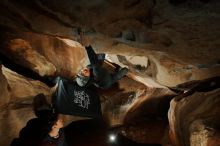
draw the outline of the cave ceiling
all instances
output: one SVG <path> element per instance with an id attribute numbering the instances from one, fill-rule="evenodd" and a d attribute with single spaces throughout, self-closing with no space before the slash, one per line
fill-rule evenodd
<path id="1" fill-rule="evenodd" d="M 89 43 L 95 48 L 98 53 L 106 53 L 113 57 L 117 55 L 113 62 L 117 61 L 120 54 L 127 62 L 126 66 L 130 65 L 134 72 L 138 74 L 137 69 L 133 66 L 140 66 L 148 70 L 147 73 L 139 75 L 144 77 L 149 76 L 162 85 L 173 86 L 187 81 L 208 78 L 219 74 L 219 32 L 220 32 L 218 4 L 214 5 L 214 2 L 206 3 L 198 1 L 181 3 L 176 6 L 168 1 L 136 0 L 124 0 L 119 2 L 114 0 L 76 1 L 66 0 L 62 1 L 42 0 L 27 1 L 23 0 L 3 0 L 1 4 L 2 13 L 0 19 L 3 40 L 8 45 L 0 50 L 5 55 L 11 53 L 11 57 L 15 57 L 22 64 L 38 73 L 42 76 L 53 74 L 57 70 L 59 74 L 64 74 L 61 70 L 68 67 L 62 61 L 58 61 L 59 56 L 69 55 L 67 59 L 69 63 L 69 69 L 64 69 L 65 75 L 69 77 L 75 75 L 79 68 L 73 69 L 74 63 L 81 67 L 84 63 L 79 64 L 79 59 L 82 60 L 83 52 L 75 58 L 74 52 L 67 48 L 81 48 L 82 37 L 86 37 Z M 145 65 L 138 63 L 128 63 L 131 57 L 146 57 Z M 26 51 L 26 58 L 21 54 Z M 37 61 L 33 58 L 41 58 Z"/>
<path id="2" fill-rule="evenodd" d="M 32 98 L 41 92 L 49 98 L 54 90 L 43 82 L 47 77 L 62 76 L 72 80 L 80 70 L 89 63 L 83 43 L 84 40 L 94 48 L 97 53 L 105 53 L 110 70 L 114 64 L 129 68 L 129 74 L 119 82 L 118 86 L 105 91 L 99 90 L 101 98 L 103 112 L 112 126 L 132 121 L 141 117 L 156 115 L 156 123 L 148 120 L 147 123 L 154 128 L 147 128 L 154 136 L 144 139 L 145 132 L 141 131 L 146 125 L 133 126 L 133 131 L 125 128 L 123 132 L 128 132 L 126 136 L 141 143 L 159 143 L 164 145 L 168 144 L 168 125 L 166 120 L 160 118 L 168 115 L 171 129 L 170 138 L 173 144 L 184 146 L 193 145 L 193 139 L 197 140 L 201 137 L 213 144 L 218 143 L 219 131 L 215 133 L 209 129 L 214 137 L 210 139 L 200 133 L 205 132 L 202 126 L 215 129 L 219 119 L 210 118 L 210 114 L 219 116 L 219 90 L 211 91 L 219 87 L 220 63 L 220 2 L 216 0 L 110 0 L 30 0 L 1 0 L 0 5 L 1 12 L 0 19 L 0 60 L 2 65 L 0 75 L 1 87 L 0 106 L 2 130 L 10 129 L 5 135 L 1 137 L 0 144 L 8 144 L 10 138 L 17 136 L 20 128 L 25 125 L 26 121 L 34 116 L 30 113 Z M 181 132 L 186 135 L 182 138 L 177 129 L 185 127 L 190 130 Z M 208 97 L 204 100 L 203 107 L 198 97 Z M 187 117 L 186 124 L 181 123 L 181 117 Z M 198 137 L 188 134 L 198 132 Z M 196 107 L 201 110 L 195 111 L 190 107 Z M 135 130 L 139 132 L 140 138 L 135 134 Z M 74 117 L 75 121 L 82 118 Z M 168 114 L 169 105 L 172 107 Z M 201 119 L 200 113 L 205 116 Z M 27 115 L 21 115 L 22 111 Z M 179 96 L 180 92 L 185 94 Z"/>

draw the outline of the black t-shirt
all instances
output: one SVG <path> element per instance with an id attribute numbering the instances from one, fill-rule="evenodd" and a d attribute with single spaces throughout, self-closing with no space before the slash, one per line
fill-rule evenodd
<path id="1" fill-rule="evenodd" d="M 101 116 L 101 108 L 99 96 L 92 90 L 88 87 L 83 87 L 79 86 L 76 82 L 71 80 L 72 81 L 62 78 L 60 78 L 58 82 L 58 86 L 57 90 L 53 96 L 53 105 L 58 112 L 62 114 L 72 115 L 88 117 L 95 118 L 97 118 Z"/>

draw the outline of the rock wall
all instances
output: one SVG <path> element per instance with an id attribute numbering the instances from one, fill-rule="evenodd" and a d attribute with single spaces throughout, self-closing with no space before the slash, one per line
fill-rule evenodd
<path id="1" fill-rule="evenodd" d="M 10 99 L 11 95 L 10 97 L 10 91 L 8 90 L 11 90 L 5 77 L 2 73 L 2 65 L 0 62 L 0 80 L 1 84 L 0 89 L 1 94 L 0 99 L 0 107 L 8 103 Z"/>
<path id="2" fill-rule="evenodd" d="M 83 40 L 87 38 L 88 43 L 92 45 L 97 53 L 104 53 L 108 56 L 107 61 L 128 67 L 130 71 L 129 75 L 112 88 L 105 91 L 98 91 L 101 97 L 104 114 L 112 125 L 128 124 L 124 130 L 127 137 L 140 142 L 157 142 L 165 145 L 169 144 L 166 132 L 168 124 L 164 118 L 169 107 L 169 101 L 176 95 L 168 89 L 176 90 L 178 95 L 185 91 L 191 91 L 172 99 L 169 111 L 170 136 L 173 145 L 181 146 L 198 145 L 210 146 L 219 145 L 219 119 L 219 98 L 219 86 L 213 90 L 211 83 L 201 85 L 199 81 L 220 75 L 219 61 L 220 55 L 219 49 L 220 45 L 220 14 L 219 10 L 220 4 L 219 0 L 123 0 L 119 1 L 113 0 L 96 0 L 92 1 L 84 0 L 79 1 L 67 0 L 34 0 L 30 1 L 22 0 L 1 0 L 0 5 L 1 10 L 0 21 L 0 55 L 4 65 L 17 65 L 32 72 L 23 76 L 14 72 L 19 68 L 11 71 L 4 67 L 0 73 L 1 87 L 0 104 L 1 112 L 0 131 L 4 131 L 4 135 L 0 132 L 0 145 L 8 145 L 12 137 L 16 137 L 20 128 L 24 126 L 27 121 L 34 116 L 31 110 L 32 97 L 39 93 L 43 93 L 50 97 L 50 88 L 41 82 L 34 79 L 33 74 L 43 77 L 60 75 L 72 79 L 80 69 L 89 63 L 84 49 L 82 45 Z M 135 128 L 136 118 L 147 118 L 147 124 Z M 155 133 L 151 136 L 144 134 L 145 129 Z M 148 117 L 154 117 L 153 121 L 149 120 Z M 3 57 L 11 61 L 5 62 Z M 32 76 L 33 78 L 26 78 Z"/>
<path id="3" fill-rule="evenodd" d="M 19 1 L 10 0 L 12 1 L 2 1 L 1 6 L 3 13 L 0 17 L 0 22 L 1 26 L 12 28 L 16 30 L 20 30 L 22 33 L 14 39 L 23 39 L 21 40 L 12 40 L 11 45 L 15 46 L 18 41 L 25 43 L 24 48 L 32 48 L 32 52 L 38 59 L 40 55 L 41 62 L 30 63 L 30 59 L 21 63 L 27 65 L 42 75 L 49 75 L 54 73 L 57 68 L 59 74 L 65 72 L 66 76 L 71 76 L 75 74 L 77 69 L 73 68 L 72 64 L 68 65 L 64 63 L 59 62 L 62 58 L 59 51 L 57 52 L 55 43 L 47 42 L 48 39 L 53 42 L 57 41 L 55 37 L 60 37 L 63 41 L 67 42 L 66 38 L 73 40 L 72 45 L 75 49 L 80 48 L 78 42 L 82 43 L 82 37 L 87 37 L 90 43 L 95 48 L 97 52 L 125 56 L 144 57 L 148 58 L 151 65 L 155 65 L 152 76 L 154 80 L 163 85 L 170 86 L 174 86 L 189 81 L 203 79 L 219 75 L 219 33 L 220 19 L 218 10 L 220 3 L 217 1 L 210 1 L 205 3 L 198 0 L 192 1 L 176 1 L 179 5 L 173 5 L 173 1 L 155 0 L 133 0 L 129 1 L 125 0 L 119 2 L 106 0 L 102 1 L 97 0 L 93 2 L 85 1 L 78 2 L 67 0 L 61 1 L 41 1 L 37 0 L 31 1 L 17 0 Z M 59 44 L 63 51 L 71 54 L 68 62 L 74 61 L 73 58 L 79 58 L 83 56 L 82 54 L 77 56 L 69 49 L 70 47 L 58 41 L 56 45 Z M 23 31 L 32 32 L 24 35 Z M 77 55 L 82 51 L 77 50 Z M 42 55 L 40 50 L 44 50 Z M 81 37 L 80 32 L 84 33 Z M 33 40 L 39 40 L 34 43 Z M 45 44 L 41 47 L 39 44 Z M 40 42 L 39 37 L 42 37 Z"/>
<path id="4" fill-rule="evenodd" d="M 34 117 L 33 111 L 32 108 L 32 101 L 34 96 L 40 93 L 42 93 L 49 97 L 50 93 L 50 88 L 49 88 L 44 84 L 38 81 L 35 81 L 31 79 L 22 76 L 2 66 L 1 71 L 0 81 L 1 85 L 0 112 L 0 132 L 1 130 L 0 137 L 0 145 L 4 145 L 6 146 L 10 145 L 12 139 L 18 136 L 18 134 L 21 128 L 24 127 L 27 121 Z"/>
<path id="5" fill-rule="evenodd" d="M 213 81 L 209 83 L 207 81 L 206 84 L 202 86 L 192 93 L 192 90 L 174 98 L 171 102 L 168 117 L 169 117 L 170 133 L 170 137 L 174 145 L 181 146 L 195 146 L 199 145 L 203 146 L 220 145 L 219 137 L 220 138 L 219 128 L 220 128 L 219 122 L 220 110 L 219 106 L 218 106 L 220 102 L 219 97 L 220 92 L 219 88 L 212 90 L 204 91 L 205 90 L 210 89 L 209 86 L 214 86 L 212 85 L 219 81 Z M 201 87 L 205 87 L 202 91 L 198 91 Z"/>
<path id="6" fill-rule="evenodd" d="M 75 76 L 78 71 L 84 66 L 88 65 L 88 60 L 89 59 L 85 58 L 86 53 L 80 44 L 74 41 L 46 35 L 42 35 L 34 33 L 29 32 L 15 31 L 9 29 L 5 29 L 1 34 L 2 42 L 3 42 L 1 52 L 5 56 L 13 62 L 33 71 L 41 76 L 52 76 L 59 75 L 67 77 L 71 77 Z"/>

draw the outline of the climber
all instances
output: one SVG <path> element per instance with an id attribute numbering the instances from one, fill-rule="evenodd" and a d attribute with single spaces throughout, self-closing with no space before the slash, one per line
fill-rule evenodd
<path id="1" fill-rule="evenodd" d="M 86 46 L 85 48 L 87 52 L 88 57 L 90 61 L 90 65 L 89 65 L 81 70 L 77 75 L 76 77 L 76 81 L 79 86 L 83 87 L 89 84 L 93 84 L 97 87 L 104 89 L 106 89 L 112 86 L 115 82 L 119 80 L 128 73 L 128 69 L 126 68 L 122 68 L 118 71 L 114 73 L 110 73 L 108 70 L 103 67 L 101 62 L 94 51 L 92 47 L 89 45 L 90 46 Z M 104 59 L 103 54 L 101 58 L 102 59 Z"/>
<path id="2" fill-rule="evenodd" d="M 62 77 L 57 77 L 56 82 L 57 80 L 57 82 L 52 98 L 52 104 L 56 111 L 62 114 L 67 115 L 81 116 L 85 117 L 94 118 L 98 118 L 102 117 L 101 107 L 99 95 L 91 88 L 89 87 L 82 87 L 77 84 L 75 80 L 72 80 L 66 79 Z"/>
<path id="3" fill-rule="evenodd" d="M 63 120 L 58 113 L 54 112 L 54 110 L 50 109 L 42 109 L 44 110 L 39 110 L 35 111 L 35 113 L 37 117 L 32 119 L 28 121 L 25 127 L 20 130 L 19 134 L 19 138 L 16 138 L 12 140 L 11 146 L 49 146 L 47 145 L 54 146 L 67 146 L 67 145 L 63 128 Z"/>
<path id="4" fill-rule="evenodd" d="M 41 142 L 40 146 L 49 146 L 47 145 L 54 146 L 67 146 L 66 139 L 65 141 L 65 136 L 63 127 L 64 125 L 63 120 L 60 114 L 54 112 L 49 114 L 50 116 L 51 114 L 51 118 L 49 118 L 48 123 L 49 123 L 47 127 L 48 130 L 46 135 Z"/>

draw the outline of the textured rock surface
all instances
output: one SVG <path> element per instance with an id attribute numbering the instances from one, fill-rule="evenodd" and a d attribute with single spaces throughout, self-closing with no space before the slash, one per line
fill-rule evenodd
<path id="1" fill-rule="evenodd" d="M 43 83 L 39 81 L 28 78 L 27 78 L 12 71 L 2 66 L 0 80 L 1 86 L 0 90 L 1 94 L 0 99 L 0 131 L 2 131 L 0 134 L 0 145 L 4 145 L 5 146 L 10 145 L 12 139 L 18 136 L 20 129 L 24 127 L 26 125 L 27 121 L 31 119 L 35 116 L 33 112 L 33 107 L 32 105 L 33 99 L 37 94 L 42 93 L 46 96 L 48 101 L 52 100 L 51 99 L 51 91 L 49 87 Z M 85 118 L 74 116 L 76 117 L 65 115 L 63 115 L 64 119 L 66 123 L 67 124 L 75 120 L 81 120 Z"/>
<path id="2" fill-rule="evenodd" d="M 0 130 L 2 131 L 0 134 L 0 145 L 6 145 L 4 146 L 10 145 L 10 143 L 13 138 L 18 136 L 18 133 L 21 128 L 25 126 L 26 122 L 30 119 L 34 117 L 34 115 L 32 109 L 32 102 L 33 96 L 34 96 L 39 93 L 44 93 L 45 95 L 49 95 L 50 91 L 48 87 L 44 84 L 38 81 L 35 81 L 31 79 L 26 78 L 12 71 L 11 71 L 4 67 L 2 67 L 1 78 L 1 91 L 0 89 L 1 94 L 1 98 L 0 117 Z"/>
<path id="3" fill-rule="evenodd" d="M 117 86 L 105 91 L 97 91 L 101 94 L 102 106 L 104 115 L 111 125 L 128 124 L 124 128 L 125 135 L 135 141 L 146 143 L 157 142 L 167 146 L 169 142 L 167 134 L 168 124 L 165 116 L 169 106 L 169 102 L 175 94 L 169 90 L 169 86 L 176 91 L 190 90 L 190 95 L 177 97 L 172 101 L 169 115 L 170 133 L 173 144 L 186 146 L 199 144 L 208 146 L 219 145 L 219 121 L 212 116 L 219 116 L 218 100 L 219 90 L 206 90 L 206 84 L 200 84 L 200 80 L 220 75 L 219 59 L 220 55 L 219 49 L 220 45 L 220 2 L 216 0 L 125 0 L 118 1 L 114 0 L 83 0 L 79 1 L 67 0 L 34 0 L 30 1 L 22 0 L 1 0 L 0 5 L 1 10 L 0 21 L 0 55 L 11 60 L 8 64 L 4 60 L 3 64 L 11 65 L 16 64 L 30 70 L 42 77 L 60 75 L 72 79 L 80 69 L 89 63 L 81 43 L 84 37 L 94 48 L 97 53 L 107 53 L 107 61 L 128 67 L 130 71 L 128 77 L 122 79 Z M 38 81 L 24 77 L 5 68 L 0 74 L 0 89 L 1 131 L 7 131 L 4 136 L 0 133 L 0 145 L 8 145 L 11 138 L 16 136 L 19 130 L 33 115 L 30 104 L 34 95 L 42 93 L 50 97 L 50 88 Z M 75 117 L 75 121 L 81 118 Z M 147 131 L 153 135 L 146 134 Z"/>
<path id="4" fill-rule="evenodd" d="M 192 90 L 174 98 L 171 102 L 169 112 L 170 134 L 171 139 L 174 144 L 180 146 L 187 146 L 189 145 L 194 146 L 201 145 L 203 146 L 220 145 L 219 141 L 220 135 L 219 131 L 220 125 L 219 126 L 220 120 L 219 122 L 220 110 L 219 106 L 220 101 L 219 96 L 220 92 L 219 88 L 209 91 L 204 92 L 204 90 L 209 89 L 210 86 L 219 82 L 219 80 L 214 80 L 211 82 L 203 82 L 206 83 L 202 86 L 199 86 L 200 83 L 195 86 L 199 88 L 194 88 L 194 93 L 192 93 Z M 200 88 L 203 91 L 199 91 Z"/>
<path id="5" fill-rule="evenodd" d="M 16 63 L 21 65 L 36 72 L 41 76 L 51 76 L 57 74 L 68 77 L 74 76 L 82 67 L 86 65 L 86 61 L 89 62 L 85 56 L 85 51 L 79 43 L 69 40 L 63 39 L 56 37 L 52 37 L 29 32 L 12 31 L 5 29 L 1 36 L 3 43 L 4 41 L 3 48 L 5 49 L 1 49 L 1 52 L 10 59 L 16 61 Z"/>
<path id="6" fill-rule="evenodd" d="M 8 103 L 10 99 L 10 90 L 9 92 L 10 88 L 7 81 L 5 77 L 2 73 L 2 64 L 0 64 L 0 80 L 1 84 L 0 89 L 1 94 L 0 99 L 0 107 Z"/>
<path id="7" fill-rule="evenodd" d="M 100 0 L 91 2 L 86 0 L 78 2 L 68 0 L 62 1 L 37 1 L 11 0 L 1 2 L 1 6 L 3 13 L 0 18 L 1 25 L 11 27 L 15 29 L 23 30 L 63 37 L 70 38 L 75 41 L 79 42 L 81 41 L 79 33 L 80 29 L 84 31 L 90 42 L 97 50 L 95 51 L 126 56 L 143 56 L 148 58 L 150 63 L 156 66 L 153 76 L 155 80 L 164 85 L 174 86 L 183 82 L 211 77 L 219 74 L 219 34 L 220 30 L 219 17 L 219 1 L 211 1 L 208 3 L 204 3 L 197 1 L 188 2 L 177 6 L 173 6 L 167 1 L 160 0 L 156 1 L 149 0 L 145 1 L 141 0 L 123 1 L 117 2 L 113 0 L 100 1 Z M 15 39 L 21 39 L 35 49 L 30 39 L 36 39 L 36 37 L 28 38 L 21 36 Z M 41 73 L 42 75 L 49 74 L 55 70 L 51 69 Z M 55 46 L 50 44 L 47 48 L 52 53 Z M 57 55 L 53 58 L 50 58 L 50 61 L 55 62 Z M 66 68 L 63 63 L 58 66 Z M 39 53 L 40 45 L 36 51 Z M 152 28 L 148 25 L 151 21 Z M 41 36 L 44 41 L 45 36 Z M 43 54 L 42 59 L 46 56 Z"/>

